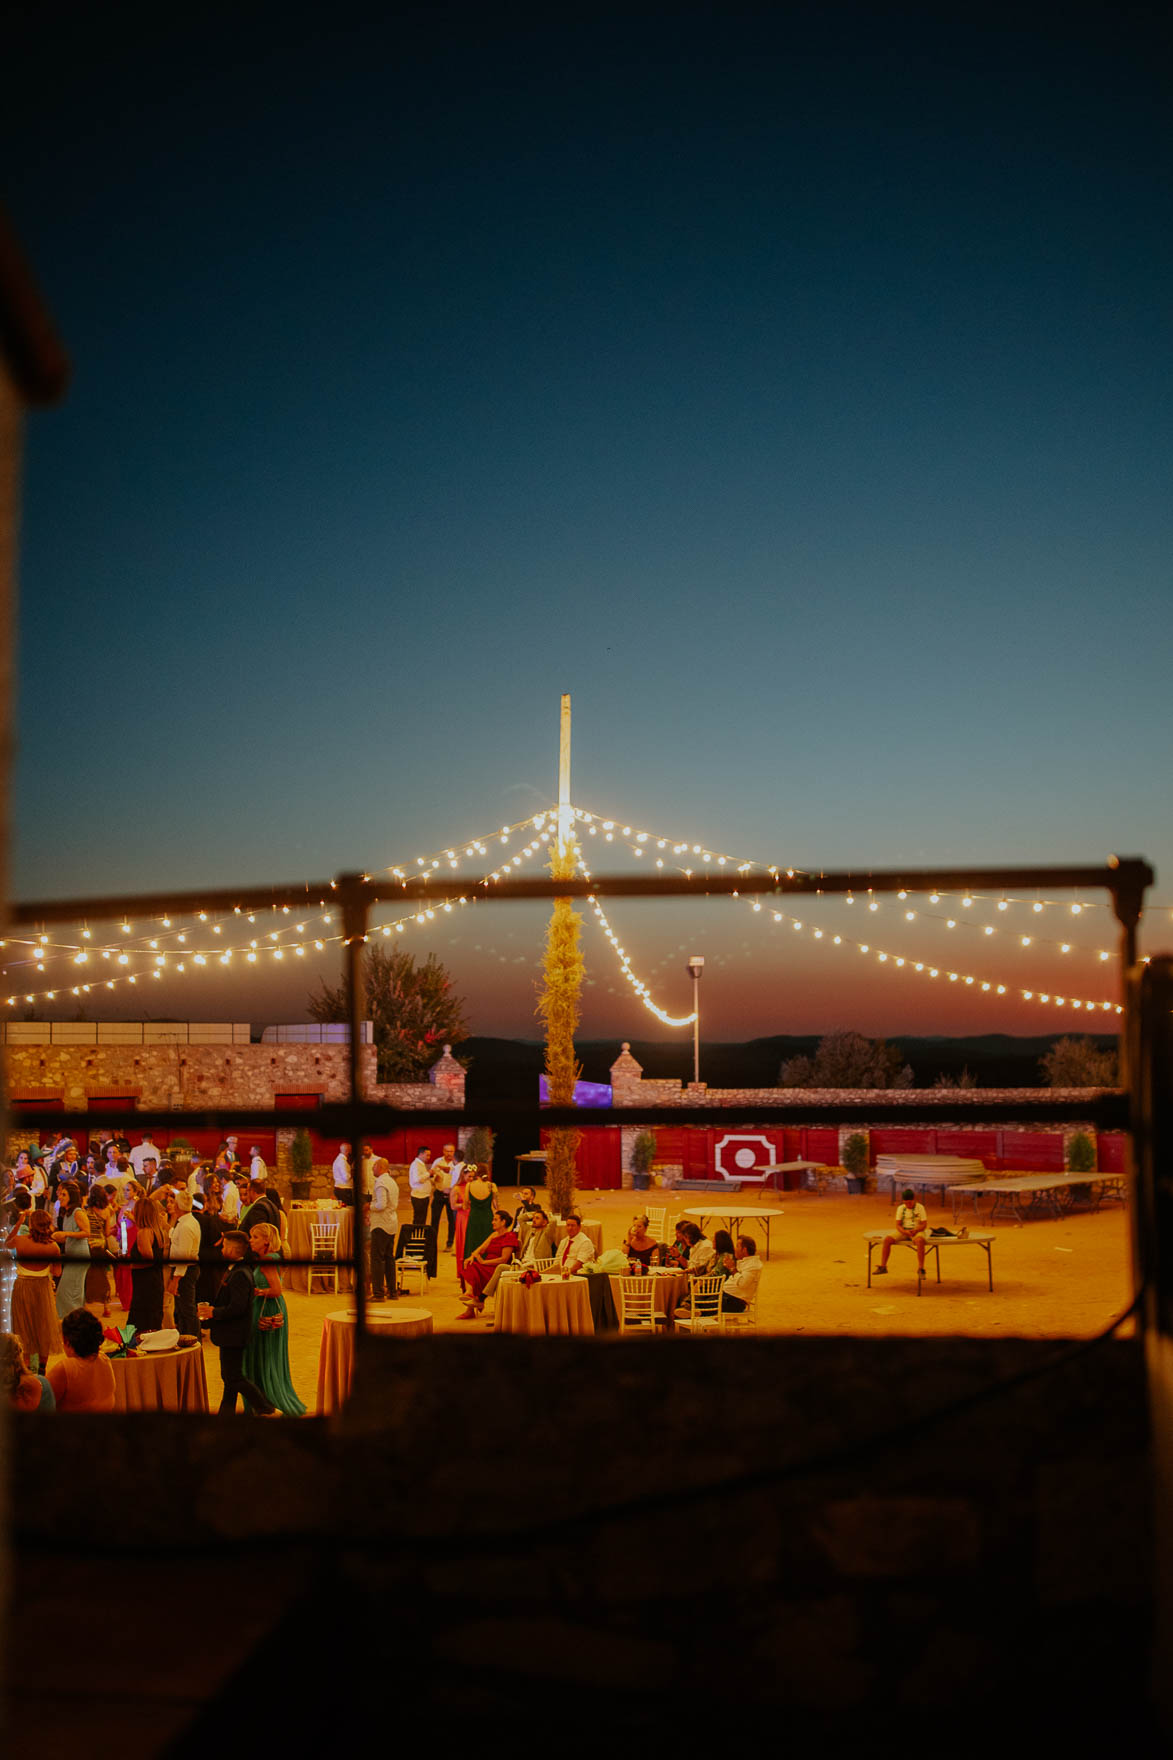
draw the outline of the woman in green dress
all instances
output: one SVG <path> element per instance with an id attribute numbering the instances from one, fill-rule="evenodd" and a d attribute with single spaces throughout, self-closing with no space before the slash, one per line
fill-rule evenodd
<path id="1" fill-rule="evenodd" d="M 60 1183 L 61 1200 L 57 1218 L 58 1225 L 53 1237 L 61 1246 L 65 1264 L 57 1287 L 56 1305 L 59 1318 L 84 1304 L 86 1277 L 90 1255 L 88 1216 L 81 1203 L 80 1185 L 75 1181 L 69 1180 Z"/>
<path id="2" fill-rule="evenodd" d="M 250 1247 L 258 1262 L 253 1267 L 254 1293 L 253 1318 L 243 1360 L 245 1382 L 252 1381 L 282 1413 L 288 1416 L 303 1416 L 307 1408 L 293 1389 L 289 1366 L 287 1309 L 277 1268 L 280 1258 L 280 1235 L 273 1225 L 261 1222 L 254 1225 L 249 1232 Z"/>
<path id="3" fill-rule="evenodd" d="M 465 1288 L 463 1272 L 465 1260 L 473 1255 L 492 1233 L 492 1218 L 497 1196 L 497 1189 L 488 1175 L 479 1168 L 473 1168 L 469 1180 L 462 1188 L 467 1206 L 467 1220 L 457 1266 L 461 1291 Z"/>

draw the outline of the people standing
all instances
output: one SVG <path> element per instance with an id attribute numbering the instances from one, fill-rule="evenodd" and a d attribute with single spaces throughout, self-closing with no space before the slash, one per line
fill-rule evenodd
<path id="1" fill-rule="evenodd" d="M 429 1208 L 434 1192 L 434 1186 L 431 1171 L 432 1151 L 422 1144 L 417 1150 L 416 1156 L 410 1164 L 408 1176 L 413 1215 L 412 1220 L 413 1226 L 427 1226 Z"/>
<path id="2" fill-rule="evenodd" d="M 86 1277 L 90 1255 L 88 1218 L 81 1204 L 80 1189 L 76 1181 L 65 1181 L 60 1185 L 61 1200 L 54 1237 L 61 1246 L 65 1262 L 57 1287 L 56 1304 L 59 1318 L 84 1304 Z"/>
<path id="3" fill-rule="evenodd" d="M 260 1389 L 263 1395 L 287 1416 L 302 1416 L 307 1408 L 293 1389 L 289 1368 L 287 1311 L 278 1268 L 280 1239 L 277 1228 L 261 1221 L 249 1230 L 249 1243 L 256 1262 L 253 1267 L 254 1297 L 253 1321 L 244 1355 L 244 1375 Z"/>
<path id="4" fill-rule="evenodd" d="M 175 1325 L 183 1336 L 198 1336 L 197 1292 L 201 1238 L 199 1224 L 192 1212 L 192 1199 L 185 1190 L 176 1196 L 177 1220 L 171 1233 L 169 1247 L 169 1269 L 170 1291 L 174 1301 Z"/>
<path id="5" fill-rule="evenodd" d="M 455 1217 L 451 1207 L 450 1194 L 455 1179 L 456 1148 L 454 1144 L 445 1144 L 440 1157 L 434 1160 L 431 1167 L 433 1186 L 430 1221 L 435 1231 L 438 1245 L 440 1222 L 445 1219 L 447 1223 L 447 1250 L 452 1250 L 455 1227 Z"/>
<path id="6" fill-rule="evenodd" d="M 147 1176 L 147 1162 L 152 1161 L 156 1170 L 162 1161 L 161 1150 L 155 1145 L 151 1131 L 145 1131 L 141 1142 L 131 1149 L 128 1158 L 133 1167 L 135 1176 L 150 1191 L 151 1180 Z"/>
<path id="7" fill-rule="evenodd" d="M 353 1180 L 350 1161 L 351 1143 L 343 1141 L 340 1145 L 339 1152 L 332 1165 L 332 1174 L 335 1199 L 341 1202 L 353 1202 Z"/>
<path id="8" fill-rule="evenodd" d="M 169 1237 L 164 1212 L 156 1199 L 145 1195 L 134 1207 L 135 1238 L 130 1246 L 128 1257 L 132 1272 L 133 1292 L 127 1321 L 141 1334 L 159 1330 L 163 1324 L 164 1269 Z"/>
<path id="9" fill-rule="evenodd" d="M 464 1189 L 468 1207 L 468 1216 L 463 1240 L 457 1255 L 457 1271 L 462 1290 L 464 1286 L 464 1265 L 489 1237 L 492 1230 L 492 1219 L 496 1190 L 490 1178 L 474 1165 L 470 1170 L 471 1177 Z"/>
<path id="10" fill-rule="evenodd" d="M 108 1194 L 100 1184 L 94 1183 L 87 1201 L 90 1262 L 85 1278 L 84 1297 L 87 1307 L 101 1310 L 102 1316 L 109 1316 L 112 1291 L 112 1262 L 117 1250 L 115 1236 L 116 1224 Z"/>
<path id="11" fill-rule="evenodd" d="M 262 1183 L 267 1180 L 267 1167 L 258 1145 L 252 1145 L 250 1149 L 250 1156 L 249 1175 L 250 1181 L 257 1181 Z"/>
<path id="12" fill-rule="evenodd" d="M 374 1183 L 370 1211 L 370 1272 L 373 1302 L 396 1299 L 394 1262 L 398 1220 L 399 1189 L 386 1160 L 380 1158 L 374 1162 Z"/>
<path id="13" fill-rule="evenodd" d="M 468 1187 L 477 1170 L 476 1165 L 464 1163 L 453 1183 L 449 1196 L 451 1209 L 455 1222 L 454 1247 L 458 1279 L 462 1279 L 463 1254 L 469 1214 L 468 1209 Z"/>
<path id="14" fill-rule="evenodd" d="M 244 1397 L 246 1410 L 265 1417 L 274 1416 L 277 1408 L 256 1385 L 245 1377 L 243 1361 L 253 1322 L 254 1280 L 252 1268 L 244 1263 L 250 1240 L 243 1231 L 229 1230 L 222 1235 L 221 1246 L 226 1268 L 213 1299 L 199 1303 L 198 1314 L 201 1321 L 208 1324 L 211 1341 L 219 1350 L 223 1391 L 218 1413 L 235 1413 L 238 1394 Z"/>
<path id="15" fill-rule="evenodd" d="M 16 1253 L 17 1271 L 11 1299 L 12 1328 L 22 1341 L 27 1359 L 34 1370 L 43 1370 L 50 1355 L 61 1350 L 60 1325 L 54 1298 L 52 1271 L 61 1258 L 60 1249 L 53 1238 L 52 1220 L 46 1211 L 25 1212 L 28 1221 L 19 1219 L 3 1244 Z"/>

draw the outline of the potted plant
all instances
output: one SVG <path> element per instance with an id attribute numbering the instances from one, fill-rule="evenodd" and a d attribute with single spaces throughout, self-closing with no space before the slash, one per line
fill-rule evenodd
<path id="1" fill-rule="evenodd" d="M 291 1196 L 293 1200 L 304 1201 L 310 1197 L 313 1162 L 313 1148 L 309 1130 L 301 1126 L 295 1132 L 290 1150 L 291 1182 Z"/>
<path id="2" fill-rule="evenodd" d="M 1088 1132 L 1081 1130 L 1074 1133 L 1067 1143 L 1066 1162 L 1067 1171 L 1075 1175 L 1096 1172 L 1097 1154 L 1095 1140 Z M 1081 1201 L 1087 1199 L 1089 1192 L 1088 1184 L 1076 1184 L 1071 1187 L 1072 1197 Z"/>
<path id="3" fill-rule="evenodd" d="M 846 1172 L 848 1193 L 854 1195 L 863 1194 L 868 1170 L 868 1140 L 863 1132 L 853 1132 L 847 1138 L 842 1147 L 842 1164 Z"/>
<path id="4" fill-rule="evenodd" d="M 649 1190 L 651 1172 L 656 1152 L 656 1138 L 651 1130 L 642 1130 L 637 1133 L 633 1144 L 631 1158 L 633 1177 L 632 1183 L 635 1190 Z"/>
<path id="5" fill-rule="evenodd" d="M 469 1131 L 462 1150 L 463 1160 L 469 1164 L 474 1164 L 486 1171 L 491 1179 L 495 1138 L 495 1134 L 488 1126 L 475 1126 Z"/>

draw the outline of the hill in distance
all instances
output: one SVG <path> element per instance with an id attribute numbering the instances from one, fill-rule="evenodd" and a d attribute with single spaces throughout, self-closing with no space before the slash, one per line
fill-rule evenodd
<path id="1" fill-rule="evenodd" d="M 1064 1034 L 1024 1037 L 993 1034 L 962 1038 L 893 1036 L 890 1040 L 913 1070 L 916 1086 L 931 1087 L 940 1075 L 957 1078 L 966 1067 L 981 1088 L 1042 1086 L 1039 1060 Z M 461 1059 L 470 1059 L 466 1097 L 471 1104 L 480 1096 L 531 1100 L 544 1064 L 541 1041 L 472 1037 L 453 1048 Z M 819 1036 L 776 1035 L 744 1042 L 701 1042 L 700 1077 L 712 1088 L 756 1088 L 776 1085 L 782 1061 L 797 1055 L 814 1055 Z M 649 1079 L 692 1079 L 692 1049 L 690 1040 L 631 1041 L 631 1051 Z M 618 1039 L 580 1041 L 576 1046 L 584 1080 L 606 1083 L 622 1044 Z M 1116 1035 L 1087 1034 L 1100 1049 L 1115 1049 Z"/>

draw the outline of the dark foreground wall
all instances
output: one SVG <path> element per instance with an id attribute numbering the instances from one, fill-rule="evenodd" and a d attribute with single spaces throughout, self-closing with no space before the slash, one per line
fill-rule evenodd
<path id="1" fill-rule="evenodd" d="M 341 1694 L 341 1665 L 352 1644 L 367 1711 L 416 1691 L 450 1730 L 464 1717 L 589 1715 L 589 1730 L 658 1728 L 689 1699 L 703 1722 L 738 1703 L 790 1733 L 843 1734 L 886 1718 L 949 1717 L 954 1753 L 980 1704 L 985 1748 L 1001 1739 L 990 1717 L 1024 1691 L 1012 1731 L 1085 1734 L 1146 1698 L 1149 1630 L 1147 1442 L 1140 1347 L 1117 1341 L 1084 1350 L 1026 1341 L 771 1339 L 588 1342 L 480 1337 L 407 1345 L 372 1339 L 349 1412 L 337 1422 L 187 1420 L 166 1415 L 22 1422 L 15 1427 L 13 1502 L 18 1558 L 13 1615 L 16 1732 L 64 1742 L 99 1723 L 121 1760 L 161 1751 L 194 1716 L 195 1732 L 174 1751 L 207 1753 L 227 1715 L 241 1733 L 281 1704 L 285 1752 L 313 1748 L 322 1718 L 337 1718 L 336 1739 L 362 1738 Z M 72 1667 L 45 1669 L 46 1644 L 69 1632 Z M 995 1397 L 925 1420 L 1003 1382 Z"/>

